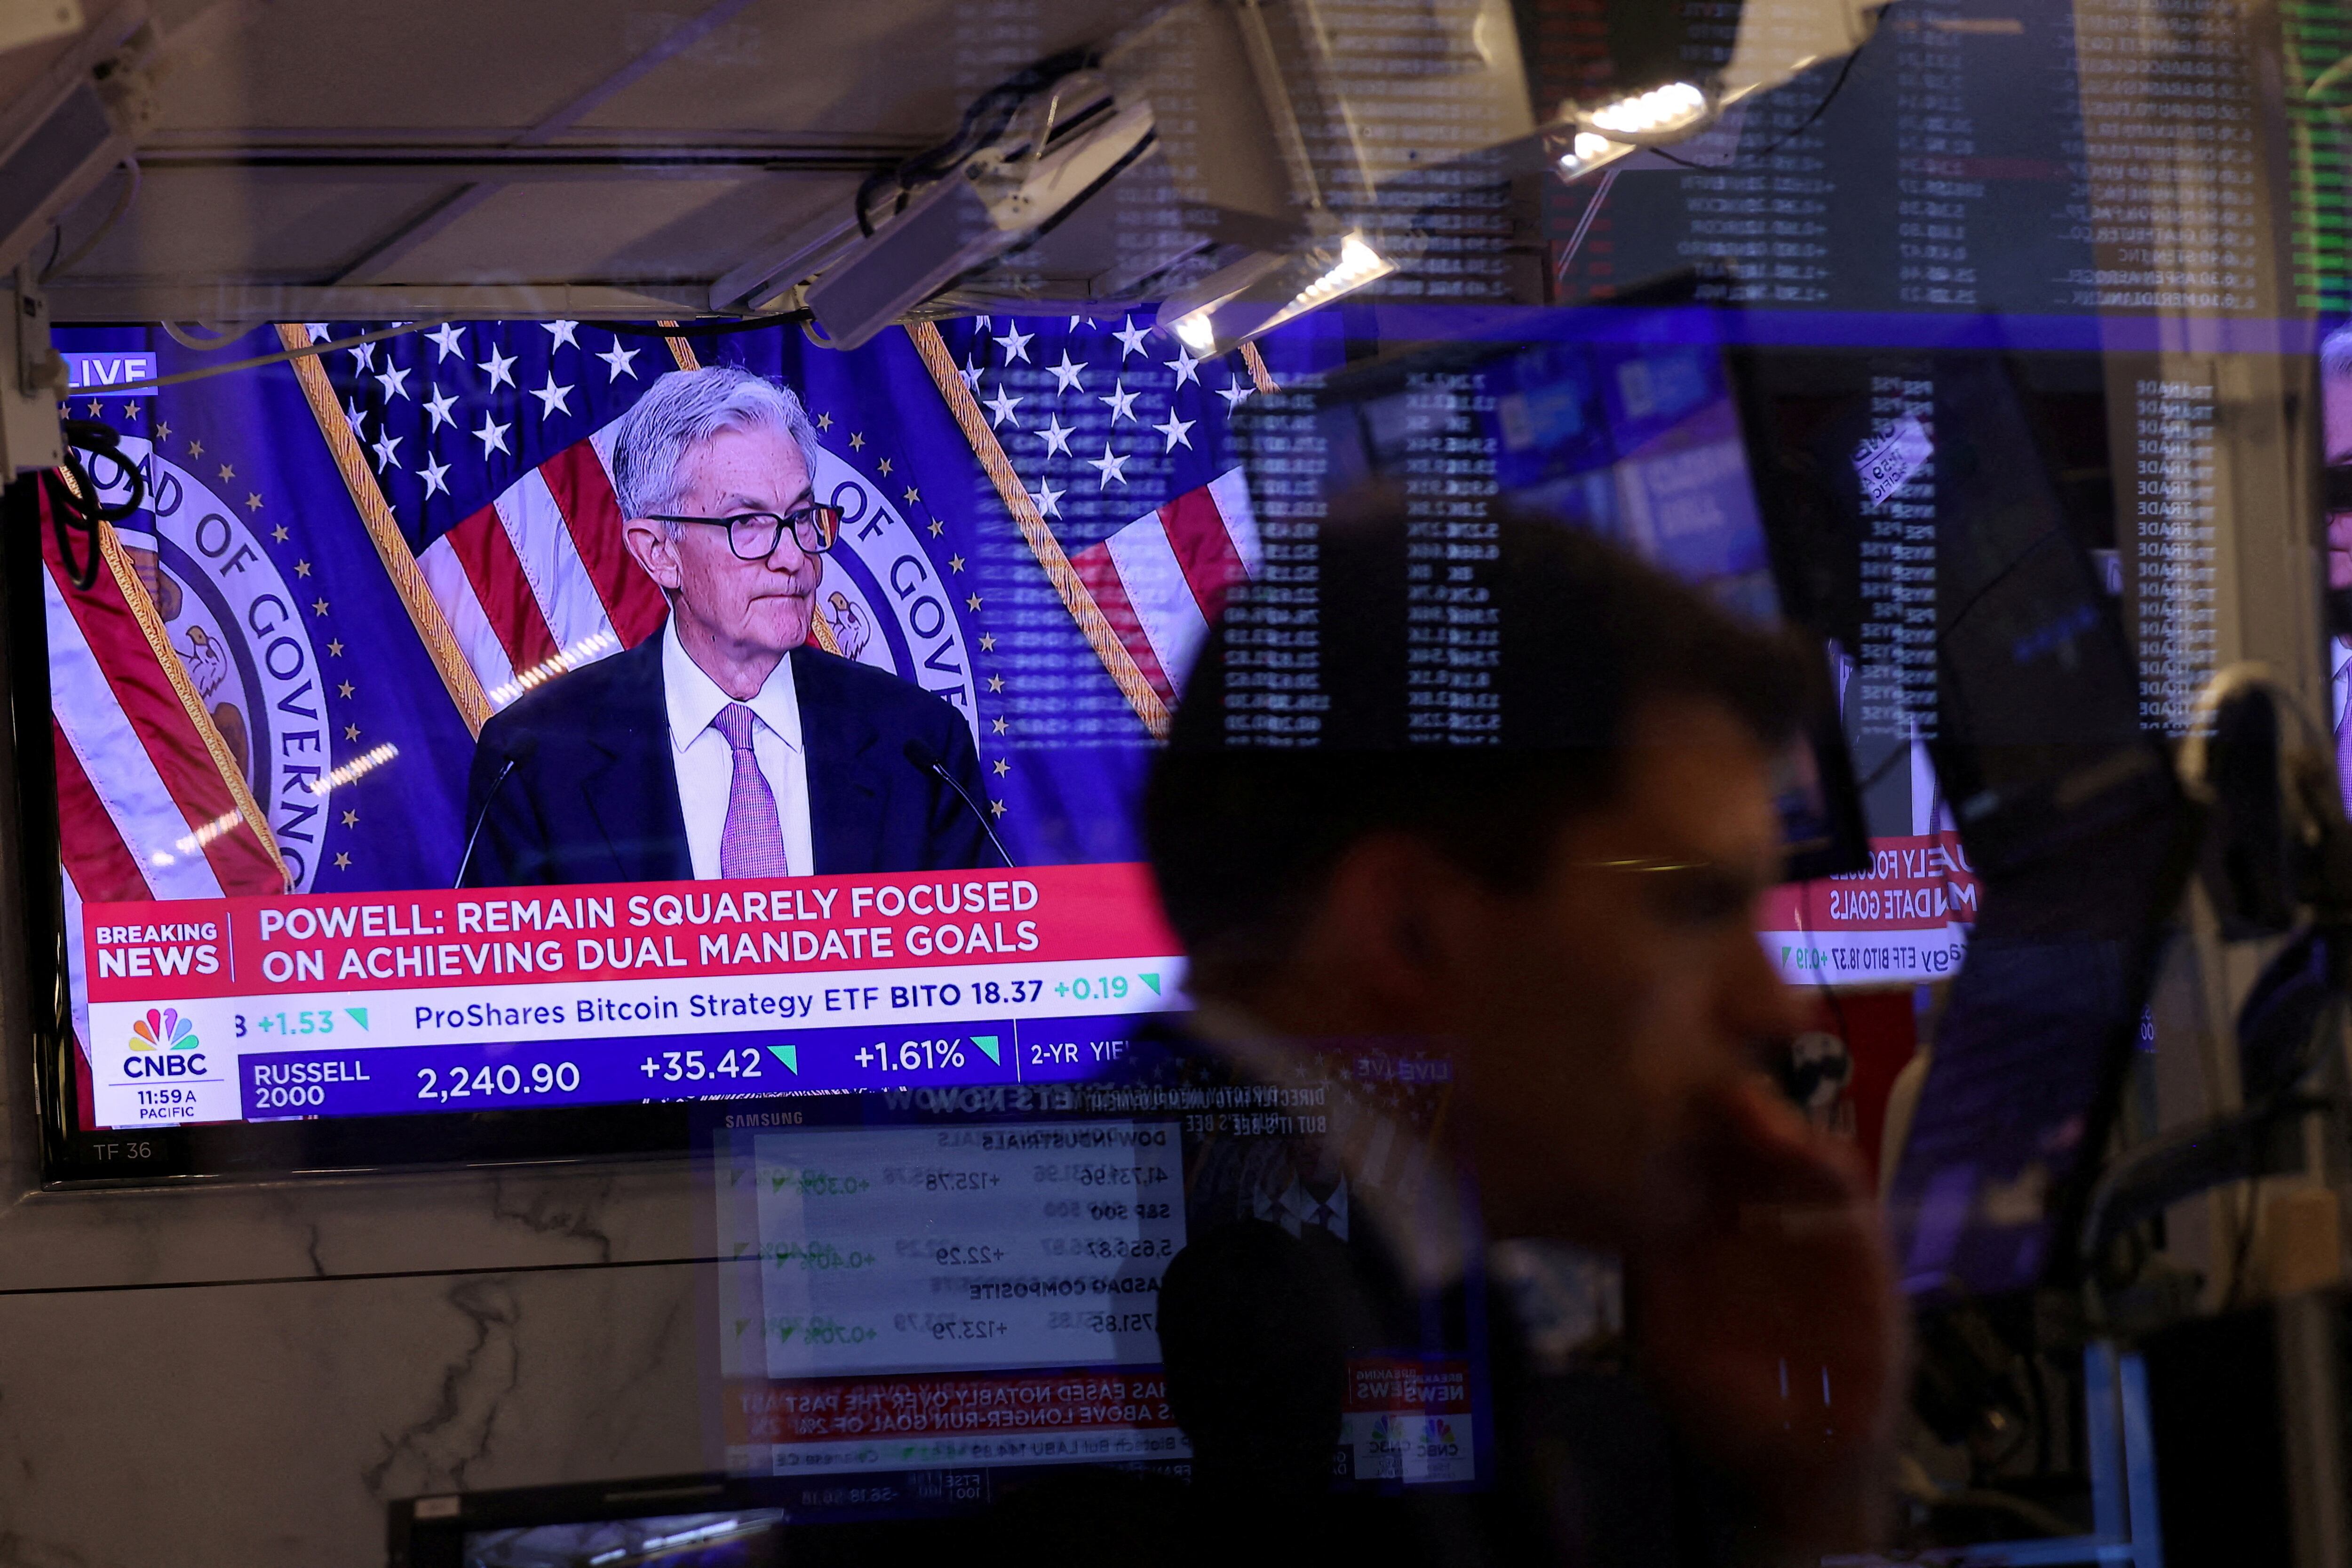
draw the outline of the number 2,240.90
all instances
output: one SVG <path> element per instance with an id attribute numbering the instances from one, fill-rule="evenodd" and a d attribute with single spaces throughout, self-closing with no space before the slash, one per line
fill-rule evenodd
<path id="1" fill-rule="evenodd" d="M 417 1098 L 439 1101 L 481 1096 L 513 1096 L 525 1093 L 572 1093 L 580 1089 L 581 1074 L 576 1064 L 538 1062 L 525 1068 L 511 1062 L 468 1070 L 461 1067 L 446 1069 L 417 1068 L 420 1088 Z"/>

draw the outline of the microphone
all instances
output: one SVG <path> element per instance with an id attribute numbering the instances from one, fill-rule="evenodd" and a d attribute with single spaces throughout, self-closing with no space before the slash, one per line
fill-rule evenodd
<path id="1" fill-rule="evenodd" d="M 486 795 L 469 832 L 452 889 L 461 889 L 478 841 L 499 790 L 509 776 L 519 764 L 529 760 L 537 751 L 539 738 L 535 732 L 526 731 L 518 734 L 507 746 L 504 760 Z"/>
<path id="2" fill-rule="evenodd" d="M 938 752 L 920 738 L 910 738 L 904 743 L 903 753 L 908 763 L 919 771 L 930 774 L 948 785 L 973 814 L 992 845 L 1007 868 L 1013 868 L 1015 864 L 994 832 L 988 815 L 947 769 Z"/>

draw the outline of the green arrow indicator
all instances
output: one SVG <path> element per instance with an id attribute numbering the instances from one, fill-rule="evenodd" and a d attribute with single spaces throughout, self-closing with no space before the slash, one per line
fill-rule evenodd
<path id="1" fill-rule="evenodd" d="M 798 1074 L 797 1046 L 786 1044 L 772 1044 L 768 1047 L 775 1057 L 793 1072 Z"/>
<path id="2" fill-rule="evenodd" d="M 1139 975 L 1139 979 L 1150 989 L 1155 995 L 1161 994 L 1160 977 L 1156 973 L 1144 973 Z"/>
<path id="3" fill-rule="evenodd" d="M 993 1063 L 1001 1065 L 1000 1037 L 990 1035 L 976 1035 L 971 1037 L 972 1041 L 988 1058 Z"/>
<path id="4" fill-rule="evenodd" d="M 362 1030 L 368 1029 L 368 1010 L 364 1008 L 345 1008 L 347 1015 L 354 1020 Z"/>

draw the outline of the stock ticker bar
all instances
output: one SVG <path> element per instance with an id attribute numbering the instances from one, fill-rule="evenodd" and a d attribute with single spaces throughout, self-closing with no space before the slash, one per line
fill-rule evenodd
<path id="1" fill-rule="evenodd" d="M 1113 1070 L 1138 1016 L 1181 1005 L 1182 965 L 1141 866 L 1095 865 L 1010 871 L 178 901 L 163 921 L 154 903 L 88 906 L 83 932 L 96 1120 L 105 1126 L 486 1110 L 950 1084 L 1069 1080 Z"/>

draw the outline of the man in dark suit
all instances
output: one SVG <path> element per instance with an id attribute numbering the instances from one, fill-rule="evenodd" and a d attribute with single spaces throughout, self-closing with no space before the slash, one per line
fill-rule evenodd
<path id="1" fill-rule="evenodd" d="M 1773 802 L 1774 758 L 1799 732 L 1805 655 L 1595 538 L 1540 518 L 1490 517 L 1493 730 L 1482 747 L 1418 743 L 1409 633 L 1432 591 L 1401 505 L 1378 503 L 1318 529 L 1313 592 L 1320 726 L 1310 746 L 1264 742 L 1257 590 L 1238 592 L 1202 647 L 1147 795 L 1147 838 L 1165 910 L 1191 960 L 1188 1037 L 1259 1085 L 1317 1088 L 1318 1156 L 1347 1178 L 1348 1245 L 1288 1248 L 1270 1226 L 1222 1234 L 1199 1212 L 1163 1278 L 1159 1317 L 1170 1404 L 1195 1446 L 1196 1561 L 1359 1563 L 1370 1537 L 1409 1563 L 1791 1564 L 1877 1545 L 1886 1515 L 1906 1324 L 1883 1232 L 1856 1155 L 1806 1122 L 1759 1068 L 1804 1016 L 1757 937 L 1758 904 L 1780 874 L 1783 833 Z M 1340 1440 L 1332 1366 L 1426 1350 L 1429 1326 L 1459 1313 L 1487 1362 L 1479 1488 L 1334 1497 L 1308 1458 Z M 1505 1240 L 1517 1249 L 1614 1257 L 1623 1266 L 1625 1344 L 1556 1367 L 1476 1260 Z M 1376 1076 L 1350 1085 L 1319 1063 L 1362 1055 L 1444 1058 L 1449 1070 L 1427 1160 L 1407 1156 Z M 1447 1199 L 1469 1171 L 1484 1234 Z"/>
<path id="2" fill-rule="evenodd" d="M 964 719 L 943 700 L 897 677 L 807 646 L 823 561 L 839 529 L 839 511 L 814 499 L 816 438 L 793 392 L 736 367 L 711 367 L 661 376 L 622 422 L 613 451 L 614 478 L 628 549 L 670 601 L 665 628 L 637 647 L 562 675 L 492 718 L 482 730 L 471 774 L 468 820 L 480 824 L 460 883 L 492 886 L 785 876 L 972 868 L 993 858 L 976 804 L 985 799 L 974 746 Z"/>

